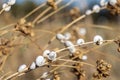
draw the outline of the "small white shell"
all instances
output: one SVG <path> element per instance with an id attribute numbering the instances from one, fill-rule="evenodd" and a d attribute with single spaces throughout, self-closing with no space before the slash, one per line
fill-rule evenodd
<path id="1" fill-rule="evenodd" d="M 100 6 L 98 5 L 94 5 L 93 7 L 93 11 L 97 13 L 100 11 Z"/>
<path id="2" fill-rule="evenodd" d="M 2 8 L 6 11 L 10 11 L 11 7 L 11 6 L 5 3 L 2 5 Z"/>
<path id="3" fill-rule="evenodd" d="M 65 36 L 59 33 L 56 35 L 56 37 L 58 40 L 62 40 L 65 39 Z"/>
<path id="4" fill-rule="evenodd" d="M 72 46 L 68 48 L 70 52 L 70 53 L 74 54 L 76 52 L 76 48 L 73 46 Z"/>
<path id="5" fill-rule="evenodd" d="M 65 41 L 65 46 L 69 47 L 74 45 L 73 44 L 71 41 L 70 41 Z"/>
<path id="6" fill-rule="evenodd" d="M 36 68 L 36 65 L 34 61 L 30 66 L 31 71 L 32 70 Z"/>
<path id="7" fill-rule="evenodd" d="M 8 0 L 8 5 L 14 5 L 16 2 L 16 0 Z"/>
<path id="8" fill-rule="evenodd" d="M 92 14 L 92 11 L 90 10 L 86 10 L 85 14 L 88 15 Z"/>
<path id="9" fill-rule="evenodd" d="M 55 61 L 57 56 L 57 53 L 53 51 L 49 53 L 48 58 L 50 60 Z"/>
<path id="10" fill-rule="evenodd" d="M 24 71 L 24 70 L 28 67 L 24 64 L 20 66 L 19 65 L 18 72 L 20 72 Z"/>
<path id="11" fill-rule="evenodd" d="M 117 2 L 117 0 L 109 0 L 109 3 L 114 6 Z"/>
<path id="12" fill-rule="evenodd" d="M 45 50 L 43 53 L 44 58 L 45 57 L 49 57 L 48 56 L 50 52 L 50 50 Z"/>
<path id="13" fill-rule="evenodd" d="M 79 34 L 83 36 L 84 36 L 87 32 L 85 28 L 80 28 L 79 30 Z"/>
<path id="14" fill-rule="evenodd" d="M 71 38 L 71 34 L 68 32 L 67 31 L 64 35 L 66 40 L 69 40 Z"/>
<path id="15" fill-rule="evenodd" d="M 109 3 L 105 0 L 100 0 L 100 4 L 101 6 L 105 6 Z"/>
<path id="16" fill-rule="evenodd" d="M 100 35 L 96 35 L 93 40 L 93 42 L 97 44 L 97 45 L 101 45 L 103 43 L 103 39 Z"/>
<path id="17" fill-rule="evenodd" d="M 39 67 L 44 65 L 46 60 L 45 60 L 43 56 L 38 56 L 36 59 L 36 65 L 39 66 Z"/>
<path id="18" fill-rule="evenodd" d="M 84 39 L 78 39 L 77 41 L 77 45 L 81 45 L 84 44 L 85 40 L 84 42 Z"/>
<path id="19" fill-rule="evenodd" d="M 82 58 L 82 60 L 87 60 L 87 56 L 85 55 L 83 55 Z"/>

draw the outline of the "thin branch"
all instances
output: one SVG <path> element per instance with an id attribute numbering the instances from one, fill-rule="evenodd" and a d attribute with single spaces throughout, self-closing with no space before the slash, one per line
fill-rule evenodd
<path id="1" fill-rule="evenodd" d="M 32 24 L 36 24 L 37 21 L 49 11 L 53 8 L 51 7 L 49 7 L 46 9 L 39 15 L 32 21 Z M 58 4 L 63 0 L 58 0 L 55 4 L 57 5 Z"/>
<path id="2" fill-rule="evenodd" d="M 69 2 L 58 9 L 49 14 L 38 21 L 37 20 L 37 24 L 41 23 L 42 22 L 50 17 L 58 12 L 71 4 L 74 0 L 70 0 Z"/>

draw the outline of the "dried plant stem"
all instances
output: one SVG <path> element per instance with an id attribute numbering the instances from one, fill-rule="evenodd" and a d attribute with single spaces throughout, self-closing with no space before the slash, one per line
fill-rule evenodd
<path id="1" fill-rule="evenodd" d="M 27 73 L 28 72 L 32 71 L 27 68 L 25 70 L 21 72 L 17 72 L 11 75 L 4 79 L 7 80 L 12 79 L 13 78 L 18 76 L 16 75 L 21 75 L 22 73 L 22 75 Z M 84 52 L 85 53 L 87 53 L 91 51 L 92 50 L 99 48 L 99 47 L 107 45 L 109 43 L 111 43 L 111 41 L 103 45 L 95 47 L 91 49 Z M 48 72 L 52 73 L 56 70 L 60 68 L 62 66 L 57 66 L 57 67 L 50 71 Z M 65 57 L 65 56 L 69 55 L 67 54 L 63 56 L 62 57 L 61 56 L 57 58 L 58 60 L 60 59 L 63 60 L 61 58 Z M 68 63 L 70 61 L 66 62 L 65 62 L 60 65 L 64 65 Z M 75 59 L 76 57 L 77 59 L 77 55 L 75 58 L 74 56 L 71 60 Z M 47 62 L 46 65 L 48 64 Z M 39 67 L 38 66 L 38 68 L 39 68 Z M 36 69 L 37 69 L 37 68 L 36 67 Z"/>
<path id="2" fill-rule="evenodd" d="M 74 0 L 70 0 L 69 2 L 58 9 L 47 15 L 41 19 L 37 21 L 37 25 L 38 24 L 42 22 L 50 17 L 58 12 L 71 4 Z"/>
<path id="3" fill-rule="evenodd" d="M 38 6 L 38 7 L 34 9 L 29 13 L 25 16 L 23 17 L 24 19 L 28 17 L 34 13 L 41 8 L 46 5 L 46 3 L 42 3 L 44 4 Z"/>
<path id="4" fill-rule="evenodd" d="M 5 29 L 15 25 L 17 23 L 12 23 L 14 24 L 10 24 L 6 26 L 0 28 L 0 32 L 1 31 Z"/>
<path id="5" fill-rule="evenodd" d="M 86 15 L 84 15 L 80 17 L 70 23 L 64 27 L 58 32 L 61 33 L 63 32 L 70 27 L 75 23 L 80 20 L 86 17 Z M 49 41 L 47 45 L 45 45 L 44 49 L 46 49 L 49 45 L 51 43 L 55 40 L 56 36 L 52 37 L 50 41 Z"/>
<path id="6" fill-rule="evenodd" d="M 3 68 L 8 57 L 8 55 L 6 55 L 5 54 L 4 59 L 0 68 L 0 70 L 1 72 Z"/>
<path id="7" fill-rule="evenodd" d="M 26 74 L 26 73 L 31 71 L 31 70 L 27 68 L 21 72 L 17 72 L 11 75 L 6 78 L 5 79 L 5 80 L 9 80 L 13 78 L 18 76 L 19 75 L 20 76 Z M 68 56 L 68 54 L 66 54 L 66 55 L 58 57 L 57 59 L 58 59 Z M 45 65 L 48 65 L 48 62 L 46 62 Z M 39 68 L 38 66 L 36 69 Z"/>
<path id="8" fill-rule="evenodd" d="M 110 42 L 103 45 L 99 46 L 98 46 L 84 52 L 84 54 L 85 54 L 91 51 L 92 50 L 94 50 L 101 47 L 102 46 L 104 46 L 110 43 L 112 42 Z M 57 67 L 50 71 L 48 72 L 52 73 L 61 67 L 58 67 L 60 66 Z M 65 62 L 60 65 L 64 65 L 68 63 L 69 62 Z M 77 55 L 75 58 L 74 56 L 71 60 L 75 59 L 76 57 L 77 59 Z"/>
<path id="9" fill-rule="evenodd" d="M 56 59 L 58 60 L 66 62 L 79 63 L 87 65 L 92 67 L 96 67 L 94 65 L 84 62 L 76 61 L 65 59 Z"/>
<path id="10" fill-rule="evenodd" d="M 18 75 L 20 75 L 20 72 L 17 72 L 13 74 L 4 79 L 5 80 L 9 80 L 13 78 Z M 26 71 L 28 71 L 28 68 L 24 69 L 25 70 L 21 73 L 24 74 L 25 74 Z"/>
<path id="11" fill-rule="evenodd" d="M 5 80 L 3 78 L 11 73 L 12 72 L 9 72 L 0 77 L 0 80 Z"/>
<path id="12" fill-rule="evenodd" d="M 35 42 L 29 37 L 26 37 L 33 43 L 34 43 L 35 46 L 41 51 L 43 51 L 43 49 Z"/>
<path id="13" fill-rule="evenodd" d="M 94 44 L 94 42 L 92 40 L 91 42 L 87 42 L 82 44 L 83 45 L 74 45 L 72 46 L 76 47 L 79 46 L 77 47 L 85 45 Z M 59 53 L 66 50 L 70 48 L 71 47 L 66 47 L 68 48 L 64 48 L 56 51 L 58 53 Z M 105 40 L 101 42 L 107 43 L 105 42 L 113 42 L 115 40 Z"/>
<path id="14" fill-rule="evenodd" d="M 34 19 L 32 23 L 35 24 L 36 24 L 37 21 L 49 11 L 53 8 L 51 7 L 49 7 L 45 10 L 39 15 Z M 58 4 L 63 0 L 58 0 L 55 4 L 57 5 Z"/>
<path id="15" fill-rule="evenodd" d="M 32 24 L 34 24 L 43 16 L 50 10 L 53 8 L 49 7 L 45 10 L 33 20 Z"/>
<path id="16" fill-rule="evenodd" d="M 4 11 L 4 10 L 3 8 L 0 12 L 1 15 Z"/>
<path id="17" fill-rule="evenodd" d="M 6 33 L 15 31 L 15 29 L 11 29 L 13 30 L 6 30 L 2 31 L 2 33 L 0 35 L 1 36 L 5 35 Z"/>
<path id="18" fill-rule="evenodd" d="M 47 33 L 54 35 L 57 33 L 47 30 L 43 29 L 38 29 L 40 30 L 36 29 L 35 31 L 39 31 Z"/>
<path id="19" fill-rule="evenodd" d="M 76 68 L 76 67 L 68 65 L 52 65 L 50 66 L 56 67 L 57 66 L 64 67 L 75 68 Z"/>
<path id="20" fill-rule="evenodd" d="M 62 33 L 69 28 L 74 24 L 79 21 L 86 17 L 85 13 L 84 15 L 81 16 L 76 19 L 70 23 L 63 27 L 62 28 L 58 33 Z M 47 45 L 45 45 L 44 49 L 46 49 L 49 45 L 51 43 L 55 40 L 56 36 L 53 36 L 50 41 L 49 41 Z M 102 9 L 101 7 L 101 10 L 106 8 L 107 7 L 103 7 Z M 93 10 L 91 14 L 95 13 Z"/>

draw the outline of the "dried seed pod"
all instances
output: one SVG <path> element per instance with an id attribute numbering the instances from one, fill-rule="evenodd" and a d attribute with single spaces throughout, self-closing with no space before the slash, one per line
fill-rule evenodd
<path id="1" fill-rule="evenodd" d="M 96 63 L 97 63 L 97 67 L 95 68 L 97 68 L 97 72 L 93 74 L 93 77 L 96 79 L 100 79 L 108 77 L 110 75 L 109 71 L 111 70 L 111 65 L 106 62 L 103 60 L 97 60 Z"/>
<path id="2" fill-rule="evenodd" d="M 23 18 L 21 18 L 18 23 L 18 24 L 22 25 L 26 23 L 26 20 Z"/>
<path id="3" fill-rule="evenodd" d="M 47 0 L 47 5 L 50 6 L 55 10 L 58 8 L 55 2 L 55 0 Z"/>
<path id="4" fill-rule="evenodd" d="M 78 7 L 74 7 L 74 8 L 70 10 L 70 14 L 72 18 L 72 20 L 74 20 L 80 16 L 80 11 Z"/>
<path id="5" fill-rule="evenodd" d="M 35 35 L 32 29 L 34 26 L 34 24 L 33 26 L 31 22 L 26 23 L 26 20 L 22 18 L 21 20 L 20 18 L 20 22 L 19 20 L 18 24 L 15 25 L 15 30 L 20 32 L 25 36 L 29 36 L 33 37 Z"/>
<path id="6" fill-rule="evenodd" d="M 110 10 L 111 13 L 115 15 L 119 15 L 120 13 L 120 0 L 111 0 L 108 2 L 107 9 Z"/>

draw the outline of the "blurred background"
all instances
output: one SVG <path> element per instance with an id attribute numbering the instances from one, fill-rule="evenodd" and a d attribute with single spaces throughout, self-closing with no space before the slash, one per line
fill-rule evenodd
<path id="1" fill-rule="evenodd" d="M 81 21 L 73 25 L 71 29 L 67 30 L 67 32 L 75 32 L 71 30 L 75 30 L 77 28 L 79 31 L 80 29 L 80 36 L 77 36 L 77 38 L 81 38 L 81 37 L 85 39 L 85 41 L 92 41 L 94 36 L 98 34 L 99 35 L 103 36 L 104 39 L 114 39 L 118 36 L 120 35 L 120 16 L 111 14 L 108 10 L 102 10 L 100 13 L 96 14 L 96 13 L 92 15 L 87 17 Z M 70 10 L 75 7 L 78 7 L 80 11 L 80 15 L 84 14 L 87 9 L 92 9 L 92 8 L 95 4 L 99 4 L 99 1 L 101 0 L 75 0 L 70 6 L 60 11 L 46 20 L 35 27 L 35 29 L 45 29 L 54 32 L 60 28 L 64 26 L 72 21 L 72 18 L 70 14 Z M 34 44 L 30 43 L 31 44 L 27 44 L 15 47 L 10 54 L 10 55 L 7 60 L 4 67 L 4 72 L 12 72 L 10 71 L 16 72 L 19 65 L 24 64 L 30 65 L 35 59 L 36 57 L 37 56 L 41 54 L 39 50 L 37 49 L 36 48 Z M 120 53 L 117 52 L 117 45 L 114 44 L 114 42 L 95 51 L 91 51 L 90 54 L 87 54 L 88 58 L 88 62 L 95 65 L 95 61 L 99 59 L 103 59 L 107 61 L 108 63 L 112 64 L 112 67 L 111 76 L 105 80 L 119 80 L 120 78 L 120 70 L 119 72 L 120 63 L 119 65 L 120 59 Z M 17 22 L 20 18 L 24 16 L 38 6 L 47 1 L 45 0 L 17 0 L 17 2 L 14 6 L 13 4 L 11 11 L 10 9 L 10 12 L 4 12 L 4 13 L 0 15 L 0 25 L 1 27 Z M 34 38 L 36 43 L 43 47 L 49 40 L 53 35 L 51 34 L 38 31 L 35 32 L 36 36 Z M 38 69 L 31 72 L 16 79 L 17 80 L 34 80 L 39 77 L 42 72 L 43 71 L 47 71 L 47 68 L 41 68 L 43 69 Z M 61 80 L 76 80 L 75 76 L 71 73 L 68 71 L 66 71 L 66 72 L 61 75 L 63 76 Z M 33 21 L 36 17 L 39 14 L 47 8 L 49 6 L 45 6 L 39 10 L 33 15 L 28 18 L 28 21 Z M 60 49 L 64 47 L 64 46 L 59 43 L 59 41 L 55 40 L 55 42 L 53 42 L 49 48 L 51 50 L 56 48 L 57 47 Z M 88 65 L 86 68 L 85 66 L 88 75 L 87 76 L 87 80 L 92 76 L 92 73 L 96 70 L 88 67 Z M 59 8 L 69 2 L 69 0 L 63 0 L 62 3 L 59 4 Z M 5 2 L 7 2 L 7 0 L 0 0 L 0 5 L 2 10 L 2 4 Z M 27 39 L 24 39 L 22 36 L 22 41 L 25 42 L 31 42 Z M 8 37 L 8 34 L 7 34 L 2 37 Z M 54 10 L 51 10 L 48 14 L 52 12 Z M 19 40 L 15 42 L 17 43 L 18 42 L 19 44 Z M 86 33 L 83 36 L 82 33 Z M 104 30 L 104 27 L 108 27 L 106 28 Z M 71 75 L 74 77 L 69 77 Z M 88 46 L 89 48 L 92 46 Z M 63 53 L 61 54 L 66 54 L 64 53 Z M 66 67 L 65 70 L 67 70 Z M 67 73 L 69 74 L 65 74 L 65 73 Z M 66 79 L 64 78 L 65 76 L 66 78 Z M 98 53 L 103 53 L 101 54 Z M 81 31 L 82 28 L 82 32 Z"/>

